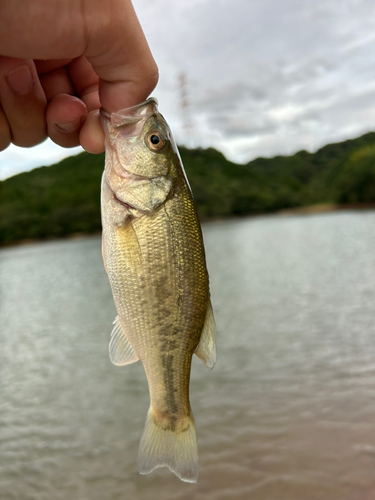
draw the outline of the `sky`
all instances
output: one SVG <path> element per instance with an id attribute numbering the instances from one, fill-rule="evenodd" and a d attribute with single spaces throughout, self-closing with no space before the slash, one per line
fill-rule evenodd
<path id="1" fill-rule="evenodd" d="M 215 147 L 221 151 L 232 161 L 244 163 L 260 156 L 267 157 L 292 154 L 302 149 L 313 151 L 326 144 L 357 137 L 368 131 L 375 130 L 375 2 L 370 0 L 197 0 L 134 0 L 133 3 L 159 68 L 160 82 L 152 95 L 159 100 L 159 109 L 169 123 L 178 143 L 190 146 Z M 37 147 L 26 149 L 11 146 L 0 154 L 0 179 L 37 166 L 52 164 L 64 157 L 79 152 L 81 148 L 63 149 L 47 141 Z M 179 79 L 182 72 L 186 78 L 185 91 L 189 105 L 182 111 Z"/>

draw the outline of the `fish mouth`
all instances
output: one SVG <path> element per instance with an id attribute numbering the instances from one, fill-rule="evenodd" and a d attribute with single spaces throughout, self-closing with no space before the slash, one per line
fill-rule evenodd
<path id="1" fill-rule="evenodd" d="M 158 102 L 156 98 L 150 97 L 145 101 L 141 103 L 131 107 L 122 109 L 117 112 L 111 113 L 106 112 L 102 107 L 100 111 L 103 120 L 104 119 L 110 121 L 111 125 L 115 128 L 121 127 L 125 125 L 135 124 L 141 121 L 142 122 L 146 121 L 147 119 L 158 111 Z"/>

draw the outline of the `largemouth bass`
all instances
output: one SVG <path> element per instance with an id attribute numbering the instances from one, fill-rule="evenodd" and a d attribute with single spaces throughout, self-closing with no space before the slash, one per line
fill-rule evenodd
<path id="1" fill-rule="evenodd" d="M 149 385 L 150 405 L 138 455 L 138 466 L 140 474 L 147 474 L 156 468 L 166 466 L 183 481 L 196 482 L 198 475 L 198 458 L 195 427 L 189 400 L 189 386 L 192 354 L 196 354 L 211 370 L 216 362 L 215 324 L 210 300 L 209 285 L 202 235 L 190 188 L 185 175 L 178 151 L 167 123 L 157 108 L 157 101 L 151 98 L 143 103 L 110 115 L 102 111 L 102 121 L 106 137 L 106 157 L 102 185 L 103 257 L 118 314 L 114 324 L 109 348 L 111 361 L 117 365 L 125 365 L 140 360 L 143 364 Z"/>

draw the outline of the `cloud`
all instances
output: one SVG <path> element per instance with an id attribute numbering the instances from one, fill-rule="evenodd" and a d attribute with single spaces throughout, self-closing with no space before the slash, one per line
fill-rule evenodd
<path id="1" fill-rule="evenodd" d="M 374 129 L 375 104 L 375 3 L 371 0 L 342 0 L 338 6 L 337 0 L 256 0 L 178 0 L 134 0 L 134 5 L 160 70 L 160 82 L 154 94 L 159 100 L 161 111 L 169 122 L 179 143 L 218 147 L 233 160 L 246 162 L 255 157 L 292 153 L 300 149 L 313 150 L 329 142 L 342 140 Z M 0 155 L 0 173 L 6 164 L 8 173 L 12 171 L 11 161 L 19 168 L 30 168 L 30 164 L 46 164 L 42 146 L 31 155 L 29 149 L 21 161 L 19 151 L 11 150 Z M 187 111 L 181 110 L 178 77 L 182 71 L 187 75 L 187 88 L 190 105 Z M 184 120 L 192 123 L 194 127 L 190 140 L 186 135 Z"/>

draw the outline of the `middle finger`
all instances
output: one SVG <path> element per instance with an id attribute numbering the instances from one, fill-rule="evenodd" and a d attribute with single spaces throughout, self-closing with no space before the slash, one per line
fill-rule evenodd
<path id="1" fill-rule="evenodd" d="M 63 67 L 42 75 L 38 75 L 47 100 L 49 103 L 57 94 L 67 94 L 75 96 L 76 94 L 74 87 L 71 81 L 68 73 L 65 67 Z"/>
<path id="2" fill-rule="evenodd" d="M 37 74 L 35 66 L 32 60 L 20 59 L 5 57 L 0 57 L 0 100 L 3 111 L 8 121 L 13 143 L 19 146 L 28 147 L 35 145 L 43 141 L 46 137 L 46 123 L 45 119 L 46 99 Z"/>

